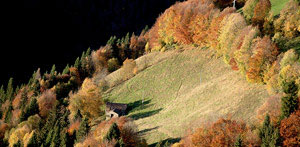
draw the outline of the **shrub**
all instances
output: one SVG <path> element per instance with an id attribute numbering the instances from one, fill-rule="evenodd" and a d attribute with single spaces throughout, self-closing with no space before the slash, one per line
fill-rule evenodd
<path id="1" fill-rule="evenodd" d="M 126 59 L 123 64 L 121 71 L 121 75 L 122 75 L 124 81 L 129 79 L 133 77 L 137 72 L 137 68 L 135 60 L 131 59 Z"/>
<path id="2" fill-rule="evenodd" d="M 107 67 L 109 72 L 112 72 L 120 68 L 120 66 L 118 60 L 116 58 L 112 58 L 108 60 L 107 63 Z"/>
<path id="3" fill-rule="evenodd" d="M 88 136 L 83 142 L 76 144 L 76 146 L 81 146 L 93 144 L 97 144 L 99 146 L 121 144 L 119 143 L 123 142 L 125 146 L 141 146 L 141 147 L 145 146 L 145 143 L 143 142 L 138 134 L 137 127 L 133 124 L 131 119 L 125 117 L 121 117 L 119 118 L 114 118 L 108 121 L 103 121 L 95 127 L 95 129 L 90 132 Z M 106 139 L 109 138 L 109 140 Z"/>

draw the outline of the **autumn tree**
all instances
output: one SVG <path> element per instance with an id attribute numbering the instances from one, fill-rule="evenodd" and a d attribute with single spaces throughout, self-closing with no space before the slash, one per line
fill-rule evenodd
<path id="1" fill-rule="evenodd" d="M 245 124 L 240 122 L 229 119 L 225 119 L 221 118 L 210 126 L 198 128 L 194 133 L 188 136 L 182 141 L 185 147 L 186 146 L 206 146 L 233 146 L 235 143 L 239 135 L 242 135 L 247 132 L 247 128 Z"/>
<path id="2" fill-rule="evenodd" d="M 283 140 L 283 145 L 286 146 L 300 146 L 300 135 L 299 137 L 300 131 L 300 110 L 295 111 L 297 112 L 292 113 L 289 117 L 282 120 L 281 122 L 280 131 L 280 135 L 282 136 Z"/>
<path id="3" fill-rule="evenodd" d="M 253 25 L 257 25 L 262 29 L 264 22 L 265 18 L 268 16 L 269 12 L 271 9 L 271 4 L 270 0 L 259 0 L 259 1 L 256 5 L 254 9 L 254 13 L 252 19 L 252 23 Z"/>
<path id="4" fill-rule="evenodd" d="M 68 107 L 71 113 L 71 118 L 74 118 L 75 114 L 80 110 L 81 115 L 91 121 L 100 117 L 104 116 L 105 110 L 104 112 L 105 104 L 102 98 L 101 99 L 101 95 L 100 91 L 94 83 L 92 79 L 88 79 L 87 77 L 83 83 L 81 89 L 76 93 L 70 96 L 70 103 Z"/>
<path id="5" fill-rule="evenodd" d="M 223 26 L 220 31 L 220 35 L 218 39 L 219 41 L 218 47 L 217 50 L 219 54 L 219 55 L 223 55 L 224 59 L 226 63 L 229 63 L 230 59 L 233 58 L 234 52 L 232 49 L 232 46 L 235 39 L 246 25 L 246 24 L 245 20 L 241 14 L 237 13 L 233 13 L 233 14 L 227 16 L 222 22 Z"/>
<path id="6" fill-rule="evenodd" d="M 48 90 L 46 91 L 39 97 L 37 101 L 38 103 L 39 108 L 39 112 L 42 117 L 46 117 L 51 109 L 52 109 L 56 101 L 56 95 L 52 90 Z"/>
<path id="7" fill-rule="evenodd" d="M 249 22 L 250 22 L 254 15 L 254 12 L 256 5 L 259 1 L 260 0 L 247 0 L 244 7 L 242 8 L 243 12 L 244 15 L 246 20 Z"/>
<path id="8" fill-rule="evenodd" d="M 258 40 L 253 49 L 254 54 L 253 54 L 249 60 L 248 69 L 246 75 L 248 81 L 251 82 L 255 82 L 259 83 L 263 82 L 263 75 L 269 68 L 271 64 L 275 61 L 278 54 L 278 50 L 277 46 L 273 43 L 272 42 L 268 36 L 266 36 L 263 38 Z"/>

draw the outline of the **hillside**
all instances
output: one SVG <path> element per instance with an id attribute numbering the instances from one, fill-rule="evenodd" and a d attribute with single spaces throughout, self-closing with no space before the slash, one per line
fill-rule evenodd
<path id="1" fill-rule="evenodd" d="M 268 96 L 266 91 L 262 85 L 250 84 L 238 73 L 225 64 L 221 58 L 214 57 L 211 50 L 189 49 L 190 50 L 180 51 L 156 52 L 145 55 L 136 60 L 138 67 L 144 64 L 141 63 L 156 61 L 153 65 L 140 72 L 136 76 L 106 92 L 105 97 L 110 101 L 122 103 L 126 103 L 134 107 L 128 115 L 135 120 L 139 130 L 147 141 L 148 144 L 152 144 L 162 140 L 181 137 L 185 134 L 190 125 L 198 125 L 202 122 L 210 122 L 214 121 L 220 117 L 231 113 L 233 118 L 248 121 L 254 121 L 257 108 L 262 105 L 264 101 Z M 112 81 L 111 77 L 118 78 L 118 70 L 107 77 Z M 144 96 L 144 105 L 141 104 L 142 100 Z"/>

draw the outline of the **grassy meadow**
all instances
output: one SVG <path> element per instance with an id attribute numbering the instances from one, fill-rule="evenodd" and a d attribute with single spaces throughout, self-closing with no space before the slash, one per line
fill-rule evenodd
<path id="1" fill-rule="evenodd" d="M 146 139 L 148 144 L 153 144 L 163 140 L 167 140 L 172 141 L 184 136 L 187 131 L 186 128 L 196 128 L 201 124 L 214 121 L 220 117 L 225 117 L 230 115 L 231 117 L 254 122 L 257 108 L 262 105 L 264 101 L 268 96 L 267 92 L 262 85 L 250 84 L 244 79 L 240 73 L 232 70 L 229 66 L 225 65 L 222 59 L 214 57 L 211 50 L 190 49 L 183 51 L 170 51 L 163 53 L 151 53 L 141 58 L 145 59 L 149 55 L 148 62 L 157 61 L 156 63 L 141 71 L 134 77 L 129 80 L 114 87 L 106 92 L 105 98 L 112 102 L 125 103 L 130 106 L 130 110 L 128 116 L 132 118 L 138 127 L 139 132 Z M 137 59 L 137 65 L 142 62 L 141 59 Z M 160 60 L 154 58 L 161 58 L 165 53 L 165 57 Z"/>

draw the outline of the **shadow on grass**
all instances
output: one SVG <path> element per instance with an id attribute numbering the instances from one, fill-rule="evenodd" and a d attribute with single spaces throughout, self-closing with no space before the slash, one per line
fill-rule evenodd
<path id="1" fill-rule="evenodd" d="M 142 119 L 140 118 L 145 118 L 156 114 L 160 112 L 162 109 L 162 108 L 159 109 L 146 112 L 136 113 L 138 114 L 133 114 L 128 117 L 130 117 L 135 120 Z"/>
<path id="2" fill-rule="evenodd" d="M 138 132 L 138 134 L 143 135 L 148 132 L 159 128 L 159 126 L 156 126 L 156 127 L 145 129 Z"/>
<path id="3" fill-rule="evenodd" d="M 179 142 L 181 138 L 170 138 L 163 140 L 149 145 L 149 147 L 168 147 L 173 144 Z"/>
<path id="4" fill-rule="evenodd" d="M 133 113 L 132 112 L 140 110 L 145 109 L 151 106 L 150 104 L 151 100 L 147 100 L 143 102 L 141 101 L 143 100 L 139 100 L 128 104 L 127 112 L 129 113 Z"/>

